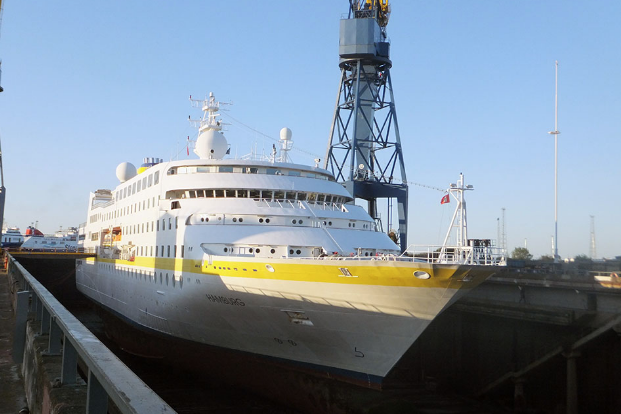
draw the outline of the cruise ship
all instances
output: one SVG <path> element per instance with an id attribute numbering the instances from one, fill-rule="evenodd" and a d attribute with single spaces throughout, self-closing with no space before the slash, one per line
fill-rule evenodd
<path id="1" fill-rule="evenodd" d="M 287 155 L 291 133 L 286 127 L 281 131 L 282 151 L 267 160 L 232 159 L 228 155 L 228 145 L 218 116 L 219 104 L 212 94 L 202 102 L 203 116 L 194 150 L 199 159 L 166 161 L 148 157 L 139 169 L 126 162 L 119 165 L 116 171 L 120 183 L 113 189 L 100 189 L 90 194 L 87 221 L 80 230 L 84 250 L 96 253 L 96 257 L 77 260 L 76 277 L 78 290 L 132 327 L 160 338 L 171 338 L 210 350 L 219 349 L 299 367 L 372 387 L 379 383 L 437 315 L 496 271 L 503 261 L 491 253 L 488 243 L 453 249 L 433 250 L 427 255 L 402 253 L 396 244 L 326 169 L 289 162 Z"/>

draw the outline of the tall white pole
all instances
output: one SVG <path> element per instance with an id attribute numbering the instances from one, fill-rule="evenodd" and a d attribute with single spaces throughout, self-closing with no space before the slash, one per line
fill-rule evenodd
<path id="1" fill-rule="evenodd" d="M 556 61 L 555 65 L 555 130 L 550 132 L 555 138 L 555 221 L 554 244 L 554 263 L 559 263 L 558 246 L 558 134 L 561 134 L 558 130 L 558 61 Z"/>

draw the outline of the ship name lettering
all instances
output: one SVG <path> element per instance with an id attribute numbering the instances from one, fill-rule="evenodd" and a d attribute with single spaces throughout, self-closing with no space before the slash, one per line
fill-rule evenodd
<path id="1" fill-rule="evenodd" d="M 245 306 L 245 304 L 241 299 L 237 298 L 228 298 L 223 296 L 207 294 L 206 297 L 210 302 L 236 306 Z"/>

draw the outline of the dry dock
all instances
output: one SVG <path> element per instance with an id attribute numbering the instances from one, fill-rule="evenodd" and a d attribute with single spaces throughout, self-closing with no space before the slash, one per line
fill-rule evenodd
<path id="1" fill-rule="evenodd" d="M 305 412 L 320 413 L 414 413 L 425 414 L 448 413 L 507 413 L 511 412 L 548 413 L 621 413 L 621 394 L 615 391 L 621 387 L 621 334 L 621 290 L 600 277 L 585 272 L 578 275 L 556 273 L 536 274 L 513 271 L 503 273 L 491 279 L 436 319 L 390 374 L 383 392 L 334 383 L 321 383 L 305 379 L 308 388 L 285 387 L 286 394 L 299 393 L 304 404 L 286 405 L 253 395 L 252 391 L 219 381 L 173 369 L 166 364 L 129 355 L 119 349 L 115 350 L 122 360 L 177 412 L 233 413 L 238 412 L 292 414 Z M 81 300 L 71 288 L 73 284 L 71 259 L 63 259 L 66 265 L 52 269 L 49 260 L 20 257 L 70 308 L 72 301 Z M 19 392 L 20 376 L 12 375 L 13 390 L 1 399 L 11 398 L 18 410 L 24 406 L 23 393 Z M 76 308 L 100 338 L 105 339 L 102 323 L 82 308 Z M 15 365 L 5 367 L 6 358 L 2 358 L 2 388 L 7 372 L 16 373 Z M 34 320 L 30 330 L 37 334 L 42 328 Z M 3 356 L 11 349 L 2 336 Z M 4 275 L 3 283 L 8 296 L 10 286 Z M 12 321 L 3 317 L 3 323 Z"/>

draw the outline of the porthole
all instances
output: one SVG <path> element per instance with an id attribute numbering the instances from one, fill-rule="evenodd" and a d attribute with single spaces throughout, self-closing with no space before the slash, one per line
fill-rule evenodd
<path id="1" fill-rule="evenodd" d="M 348 223 L 348 227 L 351 227 L 351 223 Z"/>
<path id="2" fill-rule="evenodd" d="M 301 250 L 297 249 L 299 250 L 296 250 L 296 254 L 299 255 L 301 254 Z"/>
<path id="3" fill-rule="evenodd" d="M 209 218 L 205 218 L 205 222 L 209 222 Z"/>
<path id="4" fill-rule="evenodd" d="M 275 253 L 275 249 L 271 249 L 270 251 L 273 255 Z"/>
<path id="5" fill-rule="evenodd" d="M 365 256 L 368 256 L 370 254 L 367 252 L 365 252 Z"/>
<path id="6" fill-rule="evenodd" d="M 228 248 L 226 246 L 224 249 L 224 252 L 228 252 Z"/>
<path id="7" fill-rule="evenodd" d="M 327 224 L 326 221 L 323 221 L 323 225 L 325 226 Z"/>
<path id="8" fill-rule="evenodd" d="M 292 250 L 291 248 L 289 251 L 289 255 L 290 253 L 292 255 L 294 252 L 293 248 Z"/>
<path id="9" fill-rule="evenodd" d="M 260 253 L 260 249 L 258 248 L 256 248 L 256 253 Z"/>
<path id="10" fill-rule="evenodd" d="M 201 218 L 201 222 L 204 222 L 206 220 L 203 218 Z"/>
<path id="11" fill-rule="evenodd" d="M 329 226 L 332 226 L 332 222 L 330 220 L 328 223 Z"/>
<path id="12" fill-rule="evenodd" d="M 293 219 L 292 222 L 292 224 L 297 224 L 297 220 Z"/>
<path id="13" fill-rule="evenodd" d="M 249 253 L 253 253 L 253 248 L 249 248 Z"/>
<path id="14" fill-rule="evenodd" d="M 263 221 L 263 218 L 259 218 L 259 223 L 263 223 L 264 219 Z"/>
<path id="15" fill-rule="evenodd" d="M 243 222 L 243 218 L 239 218 L 239 222 Z"/>
<path id="16" fill-rule="evenodd" d="M 265 266 L 268 271 L 270 272 L 274 272 L 275 270 L 271 265 L 267 264 Z"/>
<path id="17" fill-rule="evenodd" d="M 303 220 L 299 220 L 299 224 L 302 224 L 303 222 Z"/>
<path id="18" fill-rule="evenodd" d="M 233 218 L 232 220 L 233 222 L 237 222 L 237 218 Z"/>
<path id="19" fill-rule="evenodd" d="M 352 223 L 352 227 L 355 227 L 356 225 L 356 223 Z"/>
<path id="20" fill-rule="evenodd" d="M 431 275 L 428 273 L 424 271 L 415 271 L 413 274 L 416 278 L 425 280 L 431 278 Z"/>
<path id="21" fill-rule="evenodd" d="M 268 218 L 269 219 L 265 219 L 266 224 L 267 223 L 270 223 L 270 219 Z"/>

